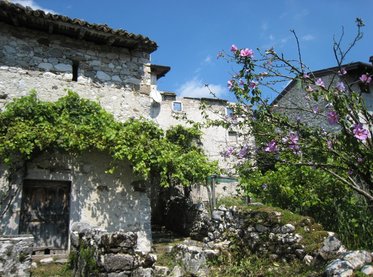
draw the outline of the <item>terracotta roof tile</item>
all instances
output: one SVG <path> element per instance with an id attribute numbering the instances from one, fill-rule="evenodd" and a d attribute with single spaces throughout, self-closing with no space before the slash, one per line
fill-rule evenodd
<path id="1" fill-rule="evenodd" d="M 50 26 L 53 25 L 52 33 L 71 37 L 77 39 L 81 39 L 101 44 L 103 43 L 118 47 L 141 50 L 150 53 L 157 49 L 157 44 L 146 36 L 138 35 L 119 29 L 113 29 L 105 24 L 94 24 L 78 19 L 74 19 L 61 15 L 46 13 L 41 10 L 33 10 L 29 7 L 24 7 L 18 4 L 14 4 L 4 0 L 0 0 L 0 21 L 19 27 L 29 28 L 50 33 L 51 29 Z M 82 28 L 85 32 L 81 35 Z"/>

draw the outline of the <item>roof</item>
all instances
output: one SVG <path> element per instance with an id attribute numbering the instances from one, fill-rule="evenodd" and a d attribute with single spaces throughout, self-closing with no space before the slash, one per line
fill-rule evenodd
<path id="1" fill-rule="evenodd" d="M 157 76 L 157 80 L 163 77 L 170 71 L 171 67 L 167 66 L 166 66 L 151 64 L 151 72 L 155 74 Z"/>
<path id="2" fill-rule="evenodd" d="M 138 50 L 150 53 L 157 49 L 157 44 L 147 37 L 130 33 L 124 30 L 118 29 L 116 30 L 111 28 L 105 24 L 94 24 L 78 19 L 74 19 L 61 15 L 46 13 L 41 10 L 34 10 L 29 7 L 24 7 L 18 4 L 14 4 L 4 0 L 0 0 L 0 21 L 18 27 L 22 27 L 52 34 L 62 35 L 76 39 L 89 41 L 97 44 L 114 46 L 115 47 L 127 48 L 131 50 Z"/>
<path id="3" fill-rule="evenodd" d="M 348 72 L 355 71 L 359 71 L 366 72 L 373 69 L 371 64 L 369 64 L 361 62 L 355 62 L 353 63 L 347 64 L 339 66 L 313 71 L 312 74 L 316 77 L 320 77 L 328 75 L 337 74 L 337 72 L 341 69 L 339 68 L 343 68 Z M 293 79 L 277 97 L 272 101 L 271 105 L 275 105 L 276 104 L 296 85 L 297 81 L 296 79 Z"/>

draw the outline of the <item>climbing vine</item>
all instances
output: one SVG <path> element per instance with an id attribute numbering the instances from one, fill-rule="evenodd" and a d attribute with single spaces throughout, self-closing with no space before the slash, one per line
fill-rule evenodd
<path id="1" fill-rule="evenodd" d="M 203 182 L 207 176 L 218 172 L 217 163 L 209 161 L 197 143 L 201 134 L 197 127 L 187 127 L 176 126 L 165 132 L 154 123 L 143 119 L 130 119 L 124 123 L 116 121 L 112 114 L 108 113 L 97 103 L 80 97 L 72 91 L 68 91 L 68 95 L 55 102 L 44 102 L 37 98 L 37 93 L 33 92 L 29 95 L 15 100 L 7 105 L 5 110 L 0 113 L 0 158 L 2 162 L 11 166 L 19 160 L 27 161 L 39 152 L 47 150 L 55 150 L 63 152 L 75 153 L 95 149 L 109 153 L 113 159 L 112 166 L 108 173 L 116 170 L 120 161 L 127 160 L 132 164 L 135 173 L 146 179 L 152 175 L 160 178 L 161 185 L 166 186 L 174 184 L 188 185 L 199 182 Z"/>

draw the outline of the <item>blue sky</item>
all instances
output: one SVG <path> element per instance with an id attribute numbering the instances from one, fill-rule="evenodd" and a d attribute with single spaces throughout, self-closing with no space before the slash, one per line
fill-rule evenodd
<path id="1" fill-rule="evenodd" d="M 241 48 L 264 49 L 272 47 L 278 52 L 282 52 L 291 59 L 297 56 L 295 41 L 289 30 L 294 29 L 300 39 L 303 58 L 304 62 L 313 70 L 336 66 L 332 50 L 333 36 L 339 36 L 343 25 L 347 42 L 355 32 L 355 17 L 361 17 L 366 25 L 363 30 L 364 37 L 348 56 L 345 63 L 359 61 L 368 62 L 373 53 L 373 0 L 315 0 L 311 1 L 283 0 L 252 1 L 248 0 L 193 0 L 183 1 L 169 0 L 147 1 L 143 0 L 131 1 L 123 0 L 119 1 L 109 0 L 104 1 L 88 0 L 12 0 L 22 4 L 94 23 L 106 24 L 116 29 L 124 29 L 130 32 L 144 35 L 157 42 L 159 49 L 152 54 L 152 63 L 171 66 L 171 71 L 159 81 L 159 90 L 175 92 L 179 95 L 201 97 L 208 97 L 208 91 L 203 84 L 209 84 L 211 89 L 221 98 L 232 99 L 228 92 L 227 82 L 233 70 L 232 66 L 224 61 L 216 58 L 219 51 L 224 50 L 228 51 L 232 43 Z"/>

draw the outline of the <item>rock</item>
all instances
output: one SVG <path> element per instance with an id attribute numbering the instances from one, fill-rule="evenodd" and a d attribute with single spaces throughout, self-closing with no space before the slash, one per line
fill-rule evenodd
<path id="1" fill-rule="evenodd" d="M 261 224 L 256 224 L 255 227 L 256 231 L 258 231 L 260 233 L 268 232 L 269 228 Z"/>
<path id="2" fill-rule="evenodd" d="M 61 63 L 57 64 L 53 67 L 58 71 L 65 72 L 71 72 L 72 70 L 72 65 L 68 64 L 64 64 Z"/>
<path id="3" fill-rule="evenodd" d="M 31 264 L 31 268 L 34 269 L 36 269 L 38 266 L 36 262 L 32 262 Z"/>
<path id="4" fill-rule="evenodd" d="M 365 251 L 351 251 L 353 252 L 348 252 L 342 255 L 341 258 L 342 259 L 350 263 L 353 269 L 360 269 L 364 264 L 373 262 L 372 261 L 372 258 L 369 252 Z"/>
<path id="5" fill-rule="evenodd" d="M 74 222 L 71 227 L 71 232 L 77 232 L 78 234 L 81 233 L 86 233 L 91 231 L 92 229 L 92 228 L 88 223 L 78 222 Z"/>
<path id="6" fill-rule="evenodd" d="M 371 276 L 369 275 L 373 275 L 373 266 L 371 265 L 366 265 L 362 267 L 360 271 L 366 275 Z"/>
<path id="7" fill-rule="evenodd" d="M 324 240 L 323 245 L 320 249 L 319 252 L 320 256 L 325 260 L 329 260 L 335 258 L 340 254 L 345 251 L 345 248 L 343 247 L 341 242 L 334 236 L 329 236 Z"/>
<path id="8" fill-rule="evenodd" d="M 113 254 L 109 254 L 104 256 L 104 262 L 103 266 L 107 272 L 112 272 L 121 271 L 132 270 L 134 267 L 135 261 L 133 256 L 126 254 L 117 254 L 115 255 Z"/>
<path id="9" fill-rule="evenodd" d="M 314 259 L 311 255 L 305 255 L 303 259 L 303 261 L 307 266 L 308 264 L 308 266 L 312 264 Z"/>
<path id="10" fill-rule="evenodd" d="M 342 276 L 352 276 L 353 272 L 353 268 L 351 264 L 349 262 L 339 259 L 337 259 L 328 264 L 325 270 L 325 273 L 327 277 Z M 347 275 L 350 274 L 351 272 L 351 275 Z M 340 274 L 345 274 L 343 275 Z"/>
<path id="11" fill-rule="evenodd" d="M 58 259 L 55 261 L 54 262 L 54 263 L 59 264 L 67 264 L 68 263 L 68 259 L 64 258 L 65 259 Z"/>
<path id="12" fill-rule="evenodd" d="M 51 257 L 46 258 L 42 259 L 38 262 L 40 262 L 40 264 L 44 265 L 53 263 L 54 261 L 55 260 Z"/>
<path id="13" fill-rule="evenodd" d="M 111 79 L 111 77 L 106 73 L 102 71 L 97 71 L 96 75 L 96 79 L 97 78 L 101 81 L 110 81 Z"/>
<path id="14" fill-rule="evenodd" d="M 160 277 L 166 277 L 170 272 L 169 268 L 165 266 L 155 266 L 154 271 L 155 276 Z"/>
<path id="15" fill-rule="evenodd" d="M 287 224 L 281 227 L 281 232 L 284 233 L 293 233 L 295 230 L 295 226 L 294 226 L 291 224 Z"/>
<path id="16" fill-rule="evenodd" d="M 212 213 L 212 219 L 216 221 L 222 221 L 223 215 L 224 217 L 224 212 L 219 210 L 214 210 Z"/>
<path id="17" fill-rule="evenodd" d="M 172 271 L 168 277 L 184 277 L 185 271 L 179 266 L 175 266 Z"/>
<path id="18" fill-rule="evenodd" d="M 141 267 L 137 269 L 132 273 L 133 274 L 129 276 L 133 277 L 153 277 L 154 275 L 154 270 L 151 268 L 143 268 Z"/>

